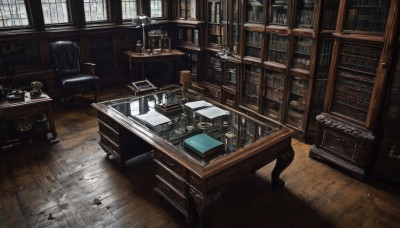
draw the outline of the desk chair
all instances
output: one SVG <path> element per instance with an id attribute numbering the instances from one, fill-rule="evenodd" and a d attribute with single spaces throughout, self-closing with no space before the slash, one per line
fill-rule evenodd
<path id="1" fill-rule="evenodd" d="M 80 50 L 77 44 L 73 42 L 69 41 L 58 41 L 50 44 L 50 49 L 55 63 L 56 69 L 56 74 L 61 84 L 63 91 L 63 97 L 65 105 L 67 97 L 66 92 L 69 91 L 72 99 L 74 91 L 78 89 L 83 95 L 83 89 L 90 87 L 94 89 L 94 101 L 97 102 L 98 90 L 98 78 L 95 74 L 95 68 L 96 64 L 92 63 L 82 63 L 81 61 Z"/>

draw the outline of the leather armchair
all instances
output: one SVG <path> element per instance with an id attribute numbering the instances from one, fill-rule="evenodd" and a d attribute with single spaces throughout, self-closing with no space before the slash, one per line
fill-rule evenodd
<path id="1" fill-rule="evenodd" d="M 82 63 L 81 59 L 79 46 L 75 43 L 70 41 L 56 41 L 58 42 L 51 43 L 50 46 L 51 53 L 56 67 L 56 74 L 59 80 L 63 90 L 63 96 L 64 102 L 66 105 L 67 93 L 68 90 L 72 99 L 74 92 L 78 90 L 83 93 L 83 90 L 89 88 L 94 89 L 94 101 L 97 102 L 98 90 L 98 78 L 95 73 L 96 64 L 92 63 Z"/>

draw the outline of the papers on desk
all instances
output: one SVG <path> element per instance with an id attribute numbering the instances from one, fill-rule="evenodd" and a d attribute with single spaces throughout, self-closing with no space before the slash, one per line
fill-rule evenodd
<path id="1" fill-rule="evenodd" d="M 203 100 L 199 100 L 201 101 L 188 102 L 184 105 L 194 110 L 205 107 L 208 107 L 213 106 L 212 104 Z"/>
<path id="2" fill-rule="evenodd" d="M 205 108 L 197 111 L 195 112 L 206 117 L 210 119 L 212 119 L 221 116 L 225 115 L 229 115 L 229 111 L 222 109 L 218 107 L 213 106 L 211 107 Z"/>
<path id="3" fill-rule="evenodd" d="M 152 110 L 148 112 L 148 113 L 140 115 L 136 115 L 135 117 L 150 124 L 150 125 L 155 126 L 166 123 L 170 122 L 171 120 L 167 117 L 163 115 L 156 111 Z"/>

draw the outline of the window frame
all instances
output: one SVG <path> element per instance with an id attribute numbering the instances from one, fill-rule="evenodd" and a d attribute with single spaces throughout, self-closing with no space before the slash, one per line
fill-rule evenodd
<path id="1" fill-rule="evenodd" d="M 85 3 L 83 0 L 82 3 L 83 17 L 85 24 L 90 26 L 93 25 L 99 25 L 107 23 L 111 23 L 112 21 L 111 9 L 111 5 L 110 0 L 104 0 L 105 2 L 106 8 L 105 10 L 106 14 L 106 18 L 105 20 L 87 21 L 85 11 Z"/>
<path id="2" fill-rule="evenodd" d="M 42 15 L 44 26 L 47 28 L 57 27 L 68 26 L 74 25 L 74 13 L 72 9 L 72 5 L 71 0 L 66 0 L 67 8 L 68 18 L 69 22 L 63 23 L 56 23 L 46 24 L 45 21 L 45 16 L 43 10 L 42 0 L 40 0 L 40 5 L 42 8 Z"/>
<path id="3" fill-rule="evenodd" d="M 32 6 L 30 1 L 29 0 L 25 0 L 23 1 L 24 3 L 27 16 L 28 24 L 29 25 L 13 26 L 8 26 L 0 27 L 0 31 L 16 30 L 27 29 L 31 29 L 35 27 L 34 24 L 34 22 L 32 14 Z"/>
<path id="4" fill-rule="evenodd" d="M 161 1 L 161 16 L 156 17 L 152 17 L 150 18 L 157 19 L 165 19 L 168 15 L 167 16 L 167 11 L 165 6 L 166 4 L 166 0 L 158 0 Z M 151 2 L 152 0 L 149 0 L 149 16 L 151 16 L 152 12 L 151 6 Z M 139 0 L 142 1 L 144 0 Z M 154 0 L 155 1 L 157 0 Z"/>

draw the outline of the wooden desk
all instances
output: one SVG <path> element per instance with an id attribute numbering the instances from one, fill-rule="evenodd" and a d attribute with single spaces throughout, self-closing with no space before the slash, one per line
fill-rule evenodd
<path id="1" fill-rule="evenodd" d="M 201 225 L 207 225 L 209 208 L 220 196 L 230 181 L 247 174 L 251 174 L 272 161 L 277 161 L 272 174 L 272 186 L 276 188 L 282 188 L 285 182 L 279 178 L 281 172 L 293 161 L 294 153 L 291 144 L 291 137 L 295 131 L 263 117 L 251 117 L 228 107 L 214 103 L 214 105 L 229 111 L 229 115 L 212 119 L 212 128 L 208 129 L 208 134 L 224 143 L 225 149 L 217 154 L 204 158 L 183 147 L 182 141 L 186 138 L 204 131 L 197 124 L 204 118 L 193 112 L 181 111 L 175 109 L 164 113 L 172 122 L 152 127 L 134 116 L 153 110 L 156 105 L 169 104 L 181 100 L 180 90 L 170 90 L 137 97 L 129 97 L 115 100 L 91 104 L 98 112 L 100 144 L 107 154 L 116 154 L 118 159 L 124 156 L 123 160 L 137 156 L 146 152 L 140 148 L 147 144 L 155 149 L 156 181 L 155 191 L 163 197 L 190 220 L 196 211 Z M 224 137 L 227 133 L 231 133 L 229 139 Z"/>
<path id="2" fill-rule="evenodd" d="M 51 137 L 47 138 L 50 140 L 54 140 L 57 136 L 57 133 L 55 127 L 53 116 L 52 107 L 52 99 L 48 95 L 44 93 L 38 98 L 31 98 L 30 93 L 25 91 L 25 97 L 24 101 L 18 101 L 14 102 L 4 101 L 0 102 L 0 119 L 5 122 L 12 121 L 25 118 L 29 116 L 32 116 L 44 113 L 46 115 L 48 126 L 48 130 L 51 134 Z"/>
<path id="3" fill-rule="evenodd" d="M 184 53 L 178 50 L 172 49 L 172 51 L 170 52 L 163 52 L 159 54 L 156 55 L 150 54 L 145 53 L 145 54 L 133 52 L 134 51 L 124 51 L 123 54 L 128 57 L 130 61 L 130 66 L 132 70 L 132 63 L 138 62 L 141 64 L 142 70 L 142 74 L 140 79 L 138 80 L 144 80 L 146 79 L 145 72 L 145 63 L 152 62 L 167 62 L 169 63 L 167 80 L 168 84 L 172 82 L 172 62 L 181 62 L 181 56 L 185 55 L 184 54 Z"/>

